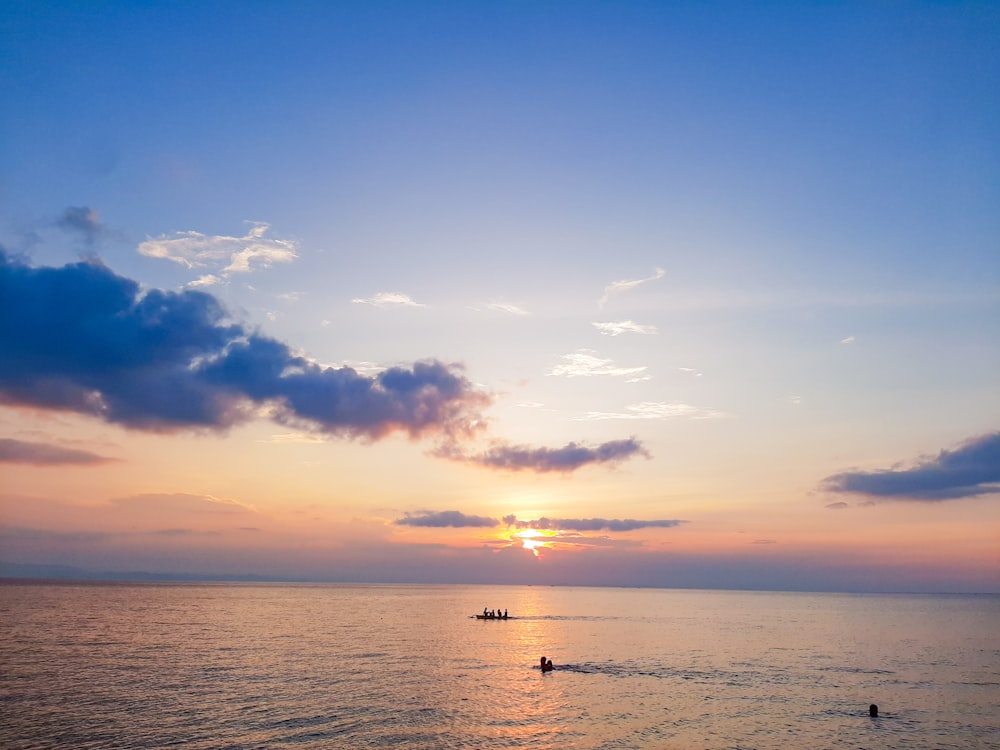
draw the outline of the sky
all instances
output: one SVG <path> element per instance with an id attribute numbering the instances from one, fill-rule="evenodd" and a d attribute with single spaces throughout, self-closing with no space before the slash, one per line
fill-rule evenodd
<path id="1" fill-rule="evenodd" d="M 858 591 L 1000 592 L 1000 6 L 994 3 L 613 2 L 5 2 L 0 36 L 0 572 L 61 565 L 98 573 L 339 581 L 552 584 Z"/>

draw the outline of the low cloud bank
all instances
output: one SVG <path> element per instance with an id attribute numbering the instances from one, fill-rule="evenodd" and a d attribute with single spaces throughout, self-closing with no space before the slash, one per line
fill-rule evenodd
<path id="1" fill-rule="evenodd" d="M 462 528 L 466 527 L 485 528 L 504 526 L 508 528 L 556 531 L 593 532 L 600 531 L 625 532 L 648 528 L 673 528 L 686 522 L 681 520 L 660 520 L 606 519 L 602 518 L 580 519 L 542 518 L 531 520 L 522 520 L 513 515 L 508 515 L 499 520 L 489 517 L 469 515 L 456 510 L 446 511 L 421 511 L 407 514 L 402 518 L 395 520 L 393 524 L 420 527 L 449 528 Z"/>
<path id="2" fill-rule="evenodd" d="M 649 453 L 637 439 L 629 439 L 610 441 L 592 447 L 571 442 L 560 448 L 532 447 L 497 442 L 485 451 L 478 453 L 466 453 L 453 444 L 438 449 L 437 454 L 446 458 L 498 470 L 519 471 L 527 470 L 540 473 L 555 472 L 571 472 L 588 465 L 605 464 L 616 464 L 636 456 L 649 457 Z"/>
<path id="3" fill-rule="evenodd" d="M 393 521 L 398 525 L 406 525 L 418 527 L 451 528 L 471 527 L 476 528 L 488 528 L 498 526 L 500 522 L 496 519 L 482 516 L 468 515 L 456 510 L 448 511 L 422 511 L 414 513 L 407 513 L 404 517 Z"/>
<path id="4" fill-rule="evenodd" d="M 41 443 L 24 441 L 7 438 L 0 438 L 0 463 L 13 463 L 39 465 L 79 465 L 102 464 L 114 460 L 84 450 L 72 449 Z"/>
<path id="5" fill-rule="evenodd" d="M 493 402 L 493 396 L 470 383 L 461 366 L 428 359 L 366 375 L 349 366 L 323 367 L 292 351 L 286 344 L 231 321 L 216 297 L 191 287 L 181 291 L 143 290 L 136 281 L 117 275 L 95 257 L 61 267 L 32 267 L 0 249 L 0 404 L 81 413 L 132 429 L 166 433 L 189 429 L 221 431 L 262 416 L 300 431 L 373 441 L 398 432 L 414 438 L 434 437 L 439 443 L 434 455 L 489 468 L 568 473 L 590 464 L 613 464 L 647 452 L 636 439 L 612 441 L 592 447 L 572 442 L 560 448 L 514 446 L 495 440 L 485 452 L 471 452 L 466 442 L 486 430 L 482 411 Z M 7 444 L 7 460 L 40 463 L 68 463 L 94 461 L 89 455 Z M 201 262 L 209 251 L 183 243 L 166 247 L 178 251 L 170 259 Z M 95 215 L 77 210 L 66 219 L 85 228 Z M 263 225 L 251 232 L 251 239 L 263 235 Z"/>
<path id="6" fill-rule="evenodd" d="M 601 531 L 624 532 L 647 528 L 670 528 L 678 526 L 686 522 L 678 519 L 666 520 L 606 519 L 602 518 L 580 519 L 541 518 L 532 520 L 520 520 L 516 516 L 510 515 L 504 517 L 503 521 L 506 526 L 520 529 L 531 528 L 542 530 L 567 531 Z"/>
<path id="7" fill-rule="evenodd" d="M 852 471 L 839 473 L 826 478 L 822 487 L 829 492 L 858 494 L 872 498 L 921 501 L 940 501 L 1000 493 L 1000 431 L 969 439 L 953 450 L 942 450 L 937 456 L 923 459 L 910 469 L 888 469 L 872 471 Z"/>
<path id="8" fill-rule="evenodd" d="M 116 275 L 97 259 L 55 268 L 31 268 L 0 251 L 0 403 L 84 413 L 132 428 L 165 432 L 185 428 L 223 429 L 263 414 L 280 423 L 298 424 L 331 434 L 376 439 L 398 430 L 415 437 L 434 432 L 454 437 L 473 433 L 482 422 L 480 410 L 491 402 L 490 396 L 475 389 L 457 366 L 430 360 L 388 369 L 369 378 L 348 367 L 322 367 L 292 353 L 285 344 L 226 321 L 225 311 L 214 297 L 199 291 L 141 290 L 135 281 Z"/>

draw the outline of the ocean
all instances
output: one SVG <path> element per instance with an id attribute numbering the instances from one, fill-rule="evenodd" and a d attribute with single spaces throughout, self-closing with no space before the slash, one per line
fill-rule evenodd
<path id="1" fill-rule="evenodd" d="M 713 750 L 859 748 L 1000 748 L 1000 595 L 877 595 L 511 586 L 292 584 L 156 584 L 5 581 L 0 586 L 0 745 L 7 750 L 66 748 L 296 748 L 656 748 Z M 486 609 L 507 609 L 509 620 L 484 622 L 471 616 Z M 542 654 L 554 661 L 554 671 L 544 673 L 537 667 Z M 879 705 L 878 718 L 868 716 L 871 703 Z"/>

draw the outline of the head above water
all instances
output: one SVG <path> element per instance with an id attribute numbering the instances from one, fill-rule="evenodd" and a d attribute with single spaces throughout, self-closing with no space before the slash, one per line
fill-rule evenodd
<path id="1" fill-rule="evenodd" d="M 878 706 L 875 704 L 870 704 L 869 709 L 869 715 L 872 717 L 878 717 Z"/>

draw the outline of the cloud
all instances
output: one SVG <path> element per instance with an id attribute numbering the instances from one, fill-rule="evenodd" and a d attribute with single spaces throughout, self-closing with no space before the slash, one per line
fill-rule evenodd
<path id="1" fill-rule="evenodd" d="M 187 288 L 196 288 L 212 286 L 220 284 L 224 281 L 222 277 L 212 274 L 203 274 L 193 281 L 189 282 L 184 286 Z"/>
<path id="2" fill-rule="evenodd" d="M 179 232 L 170 237 L 149 238 L 138 246 L 139 253 L 148 257 L 167 259 L 190 269 L 201 268 L 215 268 L 224 276 L 236 273 L 247 273 L 279 263 L 290 263 L 297 258 L 297 247 L 295 241 L 275 239 L 264 237 L 270 225 L 264 223 L 253 223 L 251 230 L 243 237 L 207 235 L 194 231 Z M 201 279 L 211 278 L 202 275 Z"/>
<path id="3" fill-rule="evenodd" d="M 378 307 L 403 306 L 412 307 L 425 307 L 426 305 L 416 302 L 407 295 L 402 293 L 394 292 L 381 292 L 369 298 L 356 298 L 351 301 L 356 304 L 366 304 Z"/>
<path id="4" fill-rule="evenodd" d="M 593 326 L 597 328 L 602 335 L 616 336 L 627 333 L 633 333 L 647 335 L 654 335 L 658 333 L 656 326 L 638 324 L 630 320 L 610 322 L 594 322 Z"/>
<path id="5" fill-rule="evenodd" d="M 41 443 L 23 441 L 7 438 L 0 438 L 0 463 L 15 463 L 39 465 L 57 465 L 61 464 L 80 465 L 90 465 L 107 463 L 114 460 L 88 451 L 64 448 Z"/>
<path id="6" fill-rule="evenodd" d="M 662 278 L 665 274 L 665 269 L 656 267 L 652 276 L 644 278 L 632 280 L 621 280 L 613 282 L 606 287 L 602 296 L 598 301 L 599 307 L 603 307 L 609 300 L 612 295 L 618 294 L 632 289 L 642 284 Z"/>
<path id="7" fill-rule="evenodd" d="M 146 493 L 109 500 L 109 504 L 113 512 L 119 517 L 138 518 L 162 520 L 164 514 L 174 514 L 177 519 L 189 519 L 194 516 L 216 518 L 255 513 L 253 508 L 234 500 L 207 495 L 199 495 L 187 493 Z"/>
<path id="8" fill-rule="evenodd" d="M 678 519 L 667 520 L 605 519 L 601 518 L 579 519 L 542 518 L 530 520 L 521 520 L 510 514 L 502 519 L 506 526 L 521 529 L 531 528 L 541 530 L 590 532 L 599 531 L 626 532 L 646 528 L 669 528 L 678 526 L 686 522 Z"/>
<path id="9" fill-rule="evenodd" d="M 855 343 L 856 338 L 852 335 L 840 340 L 840 343 L 847 345 Z"/>
<path id="10" fill-rule="evenodd" d="M 831 510 L 841 510 L 851 507 L 848 503 L 841 501 L 830 503 L 824 507 Z"/>
<path id="11" fill-rule="evenodd" d="M 729 418 L 729 414 L 717 410 L 705 409 L 682 403 L 654 402 L 643 402 L 626 407 L 626 412 L 588 412 L 585 416 L 576 418 L 580 421 L 623 420 L 635 420 L 683 418 L 700 420 Z"/>
<path id="12" fill-rule="evenodd" d="M 462 528 L 466 527 L 481 528 L 497 527 L 500 523 L 497 519 L 480 516 L 468 515 L 456 510 L 449 511 L 422 511 L 415 513 L 406 513 L 404 517 L 396 520 L 392 523 L 400 525 L 441 528 L 447 527 Z"/>
<path id="13" fill-rule="evenodd" d="M 489 310 L 496 311 L 517 316 L 527 316 L 531 313 L 511 303 L 499 302 L 494 303 L 488 303 L 485 307 Z"/>
<path id="14" fill-rule="evenodd" d="M 223 429 L 265 414 L 281 424 L 342 436 L 376 439 L 397 431 L 416 437 L 434 433 L 453 437 L 474 432 L 483 423 L 479 411 L 493 400 L 474 388 L 457 367 L 432 360 L 387 369 L 369 378 L 348 367 L 322 367 L 292 353 L 285 344 L 226 322 L 223 309 L 214 297 L 198 290 L 141 292 L 136 282 L 115 274 L 99 261 L 91 260 L 56 268 L 33 268 L 0 254 L 0 403 L 83 413 L 135 429 L 162 431 L 193 428 Z"/>
<path id="15" fill-rule="evenodd" d="M 860 471 L 844 472 L 827 477 L 822 484 L 830 492 L 860 494 L 870 498 L 927 501 L 939 501 L 1000 493 L 1000 431 L 967 440 L 955 449 L 941 451 L 936 457 L 926 457 L 910 469 L 889 469 L 866 472 Z"/>
<path id="16" fill-rule="evenodd" d="M 626 377 L 631 382 L 650 378 L 644 374 L 647 368 L 645 366 L 626 368 L 615 366 L 612 360 L 596 357 L 594 351 L 589 349 L 581 349 L 576 352 L 564 355 L 562 363 L 554 366 L 547 374 L 553 376 L 576 377 L 593 377 L 597 376 Z"/>
<path id="17" fill-rule="evenodd" d="M 496 443 L 487 450 L 478 454 L 463 453 L 454 446 L 445 446 L 435 452 L 439 456 L 490 468 L 513 471 L 529 470 L 541 473 L 552 472 L 568 473 L 591 464 L 616 464 L 638 455 L 649 457 L 648 452 L 635 437 L 623 440 L 609 441 L 594 447 L 589 447 L 572 442 L 560 448 L 537 448 L 500 443 Z"/>
<path id="18" fill-rule="evenodd" d="M 106 230 L 100 219 L 98 212 L 94 209 L 87 207 L 67 207 L 55 223 L 57 227 L 67 231 L 79 234 L 88 245 L 92 245 L 105 234 Z"/>

